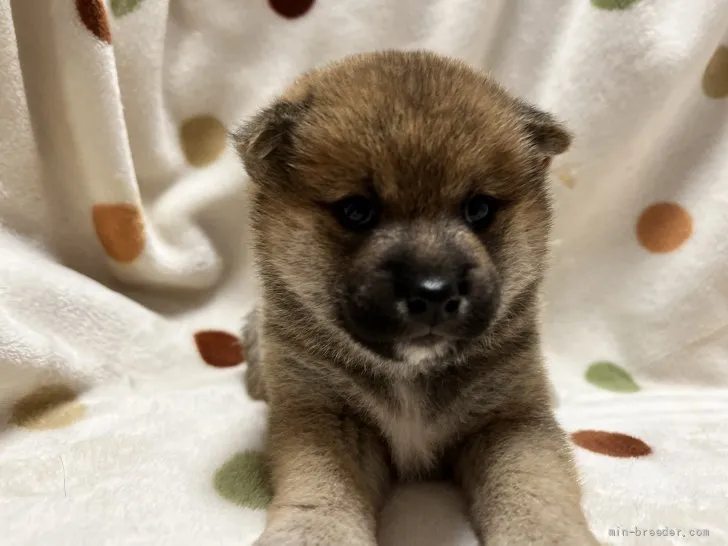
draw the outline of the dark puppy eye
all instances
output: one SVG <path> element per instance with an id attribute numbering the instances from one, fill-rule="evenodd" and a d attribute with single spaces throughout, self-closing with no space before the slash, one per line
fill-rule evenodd
<path id="1" fill-rule="evenodd" d="M 481 194 L 477 194 L 467 199 L 463 204 L 463 209 L 462 213 L 465 220 L 473 229 L 478 230 L 485 229 L 493 219 L 497 206 L 497 202 L 494 198 Z"/>
<path id="2" fill-rule="evenodd" d="M 377 223 L 379 216 L 377 207 L 375 202 L 365 196 L 357 195 L 343 199 L 333 204 L 333 211 L 337 219 L 342 226 L 353 231 L 364 231 L 373 228 Z"/>

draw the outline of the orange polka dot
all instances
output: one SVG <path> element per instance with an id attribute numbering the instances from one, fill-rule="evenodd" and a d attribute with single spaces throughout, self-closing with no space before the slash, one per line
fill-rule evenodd
<path id="1" fill-rule="evenodd" d="M 85 416 L 86 412 L 85 407 L 77 401 L 77 393 L 65 385 L 53 385 L 42 387 L 22 398 L 13 405 L 10 423 L 23 428 L 42 430 L 62 428 L 69 426 Z"/>
<path id="2" fill-rule="evenodd" d="M 665 253 L 674 251 L 691 237 L 693 229 L 693 222 L 689 213 L 681 206 L 675 203 L 662 202 L 651 205 L 642 212 L 637 222 L 636 231 L 639 243 L 646 249 L 655 253 Z"/>
<path id="3" fill-rule="evenodd" d="M 183 152 L 191 165 L 201 167 L 209 164 L 216 160 L 225 150 L 227 143 L 227 132 L 223 124 L 214 117 L 206 115 L 192 118 L 184 121 L 180 129 L 180 139 Z"/>
<path id="4" fill-rule="evenodd" d="M 619 433 L 591 430 L 583 430 L 572 433 L 571 437 L 573 442 L 578 446 L 592 452 L 613 457 L 628 458 L 640 457 L 652 454 L 652 449 L 643 441 L 628 435 Z"/>
<path id="5" fill-rule="evenodd" d="M 702 87 L 705 94 L 710 98 L 717 99 L 728 98 L 728 46 L 720 46 L 713 55 L 704 72 L 702 80 Z"/>
<path id="6" fill-rule="evenodd" d="M 98 238 L 108 256 L 121 263 L 129 263 L 136 259 L 144 249 L 145 243 L 144 223 L 141 211 L 134 205 L 126 203 L 118 204 L 100 204 L 92 207 L 92 217 L 95 230 Z"/>
<path id="7" fill-rule="evenodd" d="M 103 0 L 76 0 L 76 8 L 80 18 L 83 23 L 89 31 L 102 41 L 108 44 L 111 44 L 111 33 L 106 11 Z"/>
<path id="8" fill-rule="evenodd" d="M 237 365 L 243 362 L 244 357 L 240 340 L 235 336 L 227 332 L 214 330 L 208 330 L 195 333 L 194 338 L 199 352 L 204 361 L 212 366 L 219 367 L 229 367 Z"/>

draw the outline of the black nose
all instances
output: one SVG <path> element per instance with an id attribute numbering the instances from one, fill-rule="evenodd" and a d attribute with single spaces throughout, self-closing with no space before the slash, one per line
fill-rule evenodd
<path id="1" fill-rule="evenodd" d="M 410 320 L 433 327 L 450 320 L 456 317 L 461 309 L 464 297 L 467 292 L 466 281 L 456 282 L 442 276 L 424 276 L 412 279 L 409 284 L 405 300 Z"/>

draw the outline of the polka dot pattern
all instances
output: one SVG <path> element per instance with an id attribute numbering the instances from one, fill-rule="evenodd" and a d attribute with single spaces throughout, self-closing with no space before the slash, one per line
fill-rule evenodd
<path id="1" fill-rule="evenodd" d="M 271 501 L 272 495 L 269 477 L 266 468 L 264 454 L 256 451 L 247 451 L 235 455 L 221 466 L 216 472 L 213 481 L 215 489 L 221 497 L 243 507 L 259 510 L 265 509 Z"/>
<path id="2" fill-rule="evenodd" d="M 52 385 L 42 387 L 22 398 L 14 404 L 11 413 L 10 423 L 23 428 L 38 430 L 58 429 L 68 427 L 85 416 L 86 412 L 85 406 L 77 401 L 77 393 L 65 385 Z"/>
<path id="3" fill-rule="evenodd" d="M 188 162 L 192 165 L 198 167 L 206 166 L 216 160 L 223 152 L 227 145 L 227 132 L 223 124 L 217 119 L 211 116 L 198 116 L 184 121 L 180 129 L 180 139 L 183 152 Z"/>
<path id="4" fill-rule="evenodd" d="M 708 64 L 704 72 L 702 80 L 702 88 L 706 96 L 713 99 L 721 99 L 728 98 L 728 46 L 722 45 L 716 50 Z"/>
<path id="5" fill-rule="evenodd" d="M 313 7 L 315 0 L 269 0 L 269 3 L 272 9 L 281 16 L 285 18 L 292 19 L 300 17 L 304 15 Z"/>
<path id="6" fill-rule="evenodd" d="M 651 454 L 652 450 L 646 443 L 641 440 L 625 434 L 620 433 L 590 430 L 581 430 L 571 434 L 572 440 L 577 446 L 592 452 L 613 457 L 624 458 L 633 458 L 646 456 Z"/>
<path id="7" fill-rule="evenodd" d="M 237 365 L 244 361 L 244 357 L 240 340 L 235 336 L 227 332 L 214 330 L 208 330 L 195 333 L 194 337 L 197 348 L 203 360 L 208 364 L 215 367 L 229 367 Z"/>
<path id="8" fill-rule="evenodd" d="M 683 207 L 675 203 L 663 202 L 651 205 L 642 212 L 638 220 L 636 230 L 639 243 L 647 250 L 654 253 L 666 253 L 674 251 L 684 244 L 692 236 L 693 224 L 691 216 Z"/>
<path id="9" fill-rule="evenodd" d="M 626 393 L 637 392 L 640 388 L 628 372 L 615 364 L 610 362 L 596 362 L 589 367 L 585 376 L 587 381 L 598 387 L 615 392 L 622 392 Z"/>
<path id="10" fill-rule="evenodd" d="M 640 0 L 592 0 L 591 2 L 593 6 L 600 9 L 612 11 L 621 10 L 625 10 L 630 8 Z"/>
<path id="11" fill-rule="evenodd" d="M 554 169 L 554 174 L 557 180 L 567 188 L 572 189 L 576 186 L 576 177 L 573 169 L 567 166 L 562 166 Z"/>
<path id="12" fill-rule="evenodd" d="M 106 11 L 103 0 L 76 0 L 76 8 L 80 18 L 87 29 L 102 42 L 109 44 L 111 43 L 111 33 Z"/>
<path id="13" fill-rule="evenodd" d="M 111 0 L 111 10 L 115 17 L 119 18 L 124 16 L 136 10 L 141 4 L 141 0 Z"/>
<path id="14" fill-rule="evenodd" d="M 142 212 L 134 205 L 125 203 L 119 204 L 100 204 L 92 207 L 92 219 L 97 236 L 107 255 L 116 261 L 122 263 L 130 263 L 140 255 L 145 245 L 145 236 Z"/>

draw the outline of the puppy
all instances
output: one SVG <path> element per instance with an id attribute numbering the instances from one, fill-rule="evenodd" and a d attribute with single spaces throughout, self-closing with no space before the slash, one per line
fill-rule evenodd
<path id="1" fill-rule="evenodd" d="M 568 439 L 554 418 L 539 340 L 539 293 L 546 265 L 551 208 L 546 177 L 550 158 L 567 150 L 571 135 L 549 115 L 511 96 L 488 77 L 459 62 L 430 53 L 385 51 L 349 57 L 301 76 L 283 95 L 234 134 L 235 145 L 251 178 L 251 233 L 262 298 L 248 319 L 244 338 L 248 359 L 247 383 L 250 394 L 270 404 L 268 454 L 274 496 L 258 546 L 376 546 L 377 516 L 393 481 L 449 477 L 462 488 L 479 541 L 494 546 L 532 545 L 585 546 L 596 544 L 580 507 L 580 489 Z"/>

